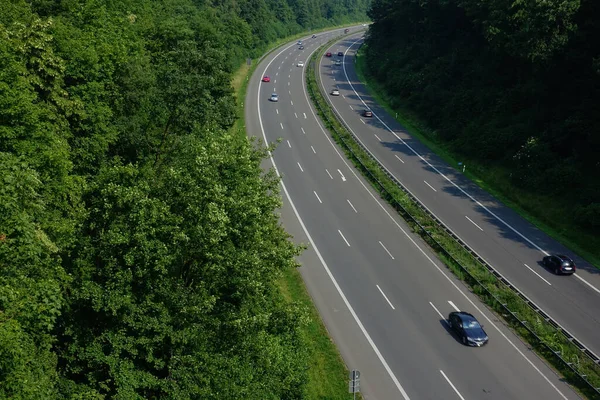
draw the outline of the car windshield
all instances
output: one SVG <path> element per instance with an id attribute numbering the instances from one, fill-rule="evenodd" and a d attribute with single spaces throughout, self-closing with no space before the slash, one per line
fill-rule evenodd
<path id="1" fill-rule="evenodd" d="M 476 329 L 481 328 L 480 324 L 476 320 L 472 319 L 468 320 L 463 320 L 463 328 L 466 329 Z"/>

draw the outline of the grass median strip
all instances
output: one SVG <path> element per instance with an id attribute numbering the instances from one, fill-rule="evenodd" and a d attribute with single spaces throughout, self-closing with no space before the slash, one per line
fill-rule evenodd
<path id="1" fill-rule="evenodd" d="M 329 42 L 313 55 L 306 70 L 308 91 L 319 115 L 337 143 L 341 146 L 347 156 L 385 200 L 389 202 L 409 224 L 436 252 L 453 273 L 468 284 L 479 297 L 499 315 L 542 356 L 564 376 L 569 383 L 589 398 L 600 398 L 600 366 L 593 361 L 551 324 L 532 309 L 522 298 L 478 261 L 476 257 L 456 240 L 406 192 L 391 179 L 384 170 L 355 139 L 336 117 L 319 86 L 315 66 Z"/>

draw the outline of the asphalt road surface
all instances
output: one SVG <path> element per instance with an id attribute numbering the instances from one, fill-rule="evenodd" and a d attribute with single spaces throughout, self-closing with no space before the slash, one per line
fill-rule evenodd
<path id="1" fill-rule="evenodd" d="M 349 36 L 329 49 L 336 54 L 340 51 L 344 53 L 344 57 L 323 58 L 318 65 L 322 84 L 328 93 L 334 87 L 339 88 L 341 96 L 337 97 L 330 96 L 331 103 L 346 123 L 380 162 L 414 195 L 448 227 L 484 259 L 528 297 L 594 353 L 600 356 L 600 271 L 545 234 L 467 179 L 458 171 L 448 165 L 413 137 L 370 97 L 364 85 L 359 82 L 355 69 L 355 53 L 362 42 L 361 34 Z M 541 258 L 549 253 L 569 254 L 578 266 L 577 273 L 571 276 L 558 276 L 541 266 Z M 366 118 L 360 113 L 368 107 L 373 111 L 373 118 Z M 344 60 L 342 66 L 334 66 L 334 59 Z"/>
<path id="2" fill-rule="evenodd" d="M 320 124 L 306 94 L 304 68 L 297 66 L 299 60 L 306 61 L 318 46 L 344 31 L 338 30 L 303 40 L 304 50 L 292 43 L 277 49 L 261 61 L 248 86 L 245 114 L 246 128 L 249 134 L 270 143 L 282 140 L 265 167 L 274 167 L 282 177 L 282 192 L 284 203 L 281 214 L 283 224 L 296 240 L 311 245 L 301 258 L 303 277 L 327 327 L 349 368 L 361 370 L 361 390 L 366 399 L 463 399 L 576 399 L 577 395 L 470 293 L 463 284 L 454 278 L 417 236 L 413 235 L 392 209 L 381 201 L 344 157 Z M 449 331 L 444 318 L 456 308 L 474 313 L 490 337 L 489 345 L 481 348 L 464 347 Z M 279 102 L 270 102 L 269 98 L 274 91 L 279 94 Z M 263 75 L 268 75 L 272 82 L 260 82 Z"/>

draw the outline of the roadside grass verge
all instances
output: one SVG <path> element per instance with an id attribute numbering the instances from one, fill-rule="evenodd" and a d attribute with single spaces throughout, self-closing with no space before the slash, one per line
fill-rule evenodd
<path id="1" fill-rule="evenodd" d="M 600 388 L 600 366 L 596 364 L 552 325 L 533 310 L 525 301 L 489 270 L 471 253 L 456 240 L 406 192 L 386 174 L 384 170 L 354 138 L 339 121 L 331 109 L 319 86 L 315 65 L 323 54 L 324 45 L 308 62 L 306 71 L 308 92 L 323 123 L 343 150 L 347 157 L 379 193 L 381 197 L 390 203 L 407 222 L 413 230 L 424 239 L 453 273 L 469 285 L 473 292 L 487 305 L 505 320 L 507 324 L 523 338 L 535 351 L 564 376 L 566 380 L 582 394 L 591 399 L 600 399 L 600 394 L 596 388 Z"/>
<path id="2" fill-rule="evenodd" d="M 359 51 L 356 56 L 356 70 L 360 81 L 364 83 L 372 97 L 412 135 L 417 138 L 448 164 L 456 168 L 461 161 L 466 167 L 464 174 L 482 188 L 534 225 L 581 256 L 594 266 L 600 269 L 600 237 L 586 232 L 576 227 L 573 223 L 571 216 L 571 204 L 562 202 L 561 199 L 550 198 L 541 194 L 535 194 L 522 190 L 511 183 L 509 172 L 500 166 L 492 166 L 484 165 L 466 157 L 458 154 L 442 142 L 436 140 L 435 135 L 427 125 L 405 107 L 401 105 L 394 108 L 390 104 L 402 104 L 401 99 L 392 99 L 384 87 L 369 75 L 364 52 Z"/>
<path id="3" fill-rule="evenodd" d="M 309 322 L 301 328 L 300 334 L 307 351 L 310 362 L 308 366 L 308 380 L 304 388 L 303 399 L 310 400 L 349 400 L 354 397 L 348 393 L 348 370 L 339 352 L 331 339 L 315 306 L 307 290 L 301 275 L 297 269 L 285 270 L 282 277 L 277 283 L 285 301 L 291 304 L 297 304 L 307 311 L 309 317 Z M 244 115 L 244 101 L 249 80 L 261 60 L 270 53 L 289 41 L 296 40 L 308 34 L 304 32 L 297 35 L 278 40 L 270 48 L 261 58 L 252 61 L 251 65 L 243 64 L 234 74 L 232 78 L 232 84 L 237 101 L 238 118 L 231 129 L 242 138 L 246 138 Z M 311 32 L 314 34 L 333 29 L 357 25 L 353 23 L 324 29 Z M 363 399 L 358 393 L 356 399 Z"/>
<path id="4" fill-rule="evenodd" d="M 306 347 L 310 361 L 308 373 L 308 381 L 305 387 L 303 399 L 318 400 L 324 399 L 333 400 L 347 400 L 352 399 L 352 395 L 348 393 L 348 371 L 336 347 L 323 324 L 319 314 L 313 303 L 300 274 L 297 269 L 285 271 L 283 276 L 279 283 L 284 297 L 288 302 L 299 305 L 308 312 L 311 321 L 301 329 L 301 335 Z"/>

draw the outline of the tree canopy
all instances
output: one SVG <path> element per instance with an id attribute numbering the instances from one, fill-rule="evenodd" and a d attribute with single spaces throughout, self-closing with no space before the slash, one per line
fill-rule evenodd
<path id="1" fill-rule="evenodd" d="M 78 0 L 57 2 L 46 0 L 0 0 L 0 259 L 0 398 L 29 399 L 193 399 L 301 399 L 308 362 L 299 329 L 307 319 L 304 309 L 283 300 L 276 283 L 283 271 L 295 267 L 299 250 L 280 225 L 276 212 L 281 203 L 276 175 L 260 170 L 266 151 L 230 128 L 238 117 L 231 85 L 232 72 L 247 57 L 258 57 L 273 40 L 302 31 L 365 18 L 366 0 L 254 0 L 201 2 L 190 0 Z"/>
<path id="2" fill-rule="evenodd" d="M 374 0 L 369 14 L 374 22 L 366 41 L 366 57 L 369 73 L 382 83 L 398 104 L 403 104 L 427 122 L 440 140 L 445 142 L 456 152 L 488 165 L 503 168 L 517 186 L 526 191 L 560 199 L 572 219 L 582 229 L 594 234 L 600 233 L 600 166 L 597 156 L 600 152 L 600 23 L 600 3 L 593 0 L 524 1 L 516 0 Z"/>

